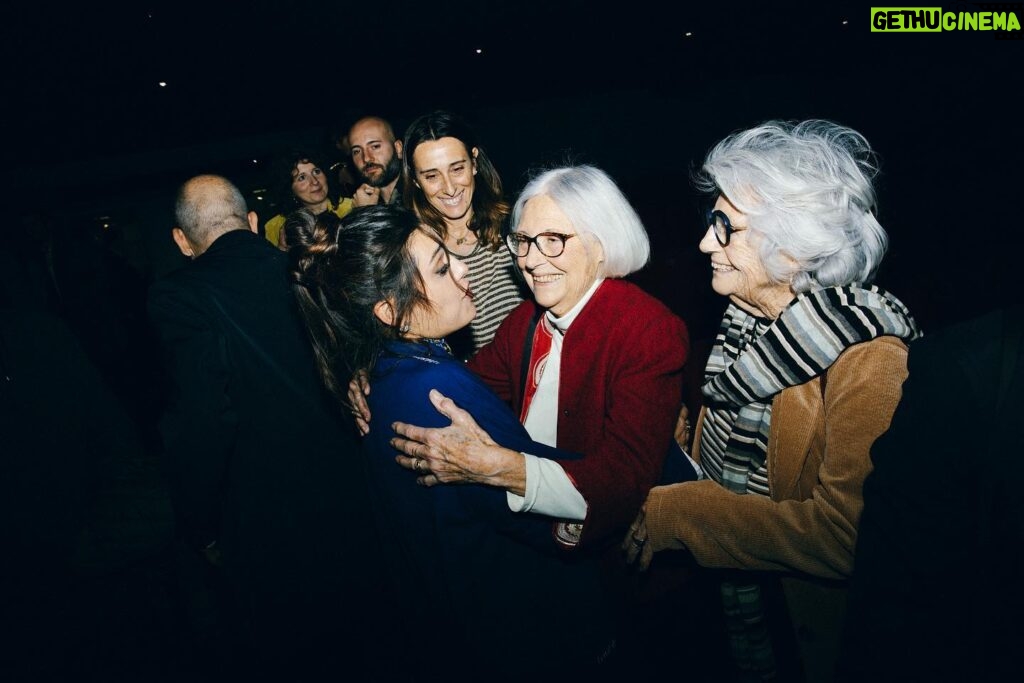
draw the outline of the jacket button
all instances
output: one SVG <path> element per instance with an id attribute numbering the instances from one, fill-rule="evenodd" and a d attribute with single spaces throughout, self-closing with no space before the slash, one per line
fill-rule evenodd
<path id="1" fill-rule="evenodd" d="M 571 413 L 570 412 L 568 409 L 564 409 L 563 411 L 563 415 L 566 416 L 567 416 Z"/>

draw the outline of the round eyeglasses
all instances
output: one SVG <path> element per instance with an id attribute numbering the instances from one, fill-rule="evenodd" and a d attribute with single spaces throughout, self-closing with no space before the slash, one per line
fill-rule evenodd
<path id="1" fill-rule="evenodd" d="M 725 213 L 720 210 L 716 210 L 708 209 L 705 214 L 705 225 L 713 230 L 715 236 L 720 245 L 724 247 L 729 244 L 731 234 L 735 231 L 729 219 Z"/>
<path id="2" fill-rule="evenodd" d="M 536 246 L 539 252 L 546 257 L 552 258 L 560 256 L 564 251 L 566 241 L 577 235 L 552 232 L 543 232 L 533 237 L 512 231 L 506 237 L 506 244 L 514 257 L 524 257 L 528 254 L 531 244 Z"/>

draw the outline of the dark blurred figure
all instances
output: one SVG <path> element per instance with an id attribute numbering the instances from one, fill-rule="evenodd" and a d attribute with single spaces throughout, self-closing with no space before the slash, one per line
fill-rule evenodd
<path id="1" fill-rule="evenodd" d="M 1024 681 L 1024 661 L 1020 654 L 1024 605 L 1024 501 L 1017 475 L 1024 442 L 1019 420 L 1024 410 L 1024 307 L 1015 306 L 955 325 L 913 343 L 909 357 L 909 375 L 890 428 L 872 447 L 873 472 L 867 478 L 838 679 L 846 681 Z"/>
<path id="2" fill-rule="evenodd" d="M 18 306 L 7 288 L 0 287 L 0 474 L 0 542 L 5 557 L 0 570 L 0 616 L 3 639 L 0 648 L 0 667 L 6 680 L 45 680 L 70 675 L 69 661 L 104 624 L 103 615 L 83 613 L 78 600 L 82 593 L 81 554 L 85 549 L 93 569 L 109 570 L 127 534 L 134 534 L 136 547 L 159 545 L 160 521 L 152 529 L 95 527 L 94 511 L 102 489 L 111 487 L 111 480 L 144 461 L 137 431 L 67 325 L 52 313 L 32 306 Z M 102 549 L 86 539 L 87 530 L 91 539 L 105 539 Z M 121 509 L 118 516 L 131 517 L 134 511 Z"/>
<path id="3" fill-rule="evenodd" d="M 257 236 L 257 220 L 234 185 L 219 176 L 197 176 L 183 185 L 178 196 L 173 237 L 181 252 L 194 262 L 154 284 L 150 292 L 150 310 L 168 355 L 175 390 L 163 428 L 171 476 L 172 498 L 182 535 L 194 558 L 206 556 L 208 568 L 225 587 L 226 656 L 221 676 L 247 675 L 276 680 L 325 680 L 361 665 L 359 636 L 368 628 L 356 602 L 373 597 L 362 579 L 361 568 L 373 558 L 367 514 L 368 506 L 353 432 L 342 429 L 319 383 L 309 343 L 289 287 L 287 257 Z"/>
<path id="4" fill-rule="evenodd" d="M 44 310 L 55 314 L 61 309 L 61 295 L 54 264 L 54 218 L 38 211 L 21 216 L 19 223 L 0 247 L 0 275 L 9 306 L 23 309 Z"/>
<path id="5" fill-rule="evenodd" d="M 350 148 L 349 138 L 345 130 L 336 130 L 330 135 L 336 150 L 337 160 L 331 164 L 330 169 L 334 175 L 332 179 L 336 185 L 339 197 L 351 197 L 359 184 L 351 165 Z"/>
<path id="6" fill-rule="evenodd" d="M 145 314 L 145 281 L 142 275 L 116 254 L 88 226 L 78 225 L 44 212 L 35 212 L 24 215 L 0 252 L 0 280 L 10 293 L 11 303 L 14 307 L 48 311 L 65 322 L 130 417 L 138 424 L 148 447 L 156 447 L 156 414 L 159 408 L 159 394 L 153 389 L 162 385 L 159 368 L 152 363 L 151 349 L 155 340 Z"/>

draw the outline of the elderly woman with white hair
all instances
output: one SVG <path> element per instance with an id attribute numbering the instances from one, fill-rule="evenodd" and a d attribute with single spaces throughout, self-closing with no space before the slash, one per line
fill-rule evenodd
<path id="1" fill-rule="evenodd" d="M 760 606 L 761 594 L 779 577 L 808 681 L 831 680 L 845 594 L 843 580 L 850 576 L 871 446 L 888 427 L 907 374 L 907 344 L 920 333 L 902 302 L 870 282 L 887 247 L 887 235 L 875 217 L 873 152 L 861 134 L 828 121 L 814 120 L 795 123 L 772 121 L 727 137 L 709 152 L 697 183 L 716 198 L 699 248 L 710 257 L 713 290 L 730 299 L 705 370 L 704 401 L 696 427 L 693 451 L 709 480 L 654 487 L 623 543 L 628 558 L 646 567 L 656 551 L 686 548 L 702 566 L 735 570 L 721 585 L 735 662 L 748 673 L 770 675 L 776 664 Z M 768 625 L 781 621 L 768 614 Z"/>
<path id="2" fill-rule="evenodd" d="M 649 239 L 639 217 L 613 181 L 598 168 L 579 166 L 549 170 L 530 181 L 516 202 L 506 242 L 535 298 L 512 311 L 493 340 L 468 361 L 471 369 L 516 411 L 534 441 L 582 455 L 580 459 L 548 459 L 500 447 L 473 422 L 473 406 L 460 406 L 432 391 L 434 406 L 454 421 L 450 427 L 427 429 L 396 422 L 394 445 L 406 454 L 398 462 L 420 473 L 423 485 L 475 482 L 505 489 L 511 510 L 551 516 L 554 538 L 564 547 L 600 546 L 624 531 L 660 476 L 681 403 L 682 373 L 689 345 L 685 323 L 659 301 L 622 278 L 644 267 L 650 255 Z"/>

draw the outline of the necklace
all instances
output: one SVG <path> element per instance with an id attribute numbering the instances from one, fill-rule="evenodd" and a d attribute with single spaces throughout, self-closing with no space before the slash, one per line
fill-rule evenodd
<path id="1" fill-rule="evenodd" d="M 452 355 L 452 351 L 446 340 L 443 338 L 428 338 L 424 337 L 419 340 L 428 344 L 438 347 L 443 348 L 447 354 Z"/>
<path id="2" fill-rule="evenodd" d="M 461 246 L 467 243 L 475 235 L 471 230 L 467 229 L 465 233 L 459 238 L 455 238 L 454 242 L 456 246 Z"/>

